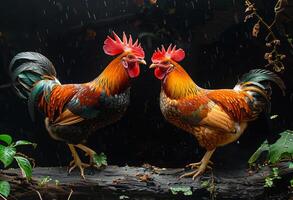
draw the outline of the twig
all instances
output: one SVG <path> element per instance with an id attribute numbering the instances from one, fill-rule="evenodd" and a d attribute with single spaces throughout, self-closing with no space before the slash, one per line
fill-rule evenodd
<path id="1" fill-rule="evenodd" d="M 38 195 L 40 200 L 43 200 L 41 195 L 39 191 L 35 190 L 35 191 Z"/>
<path id="2" fill-rule="evenodd" d="M 73 190 L 71 189 L 70 193 L 67 199 L 67 200 L 71 200 L 70 199 L 73 193 Z"/>
<path id="3" fill-rule="evenodd" d="M 278 46 L 280 45 L 280 41 L 276 36 L 272 29 L 275 24 L 276 24 L 278 15 L 284 10 L 284 6 L 286 5 L 286 1 L 285 3 L 284 0 L 278 0 L 274 8 L 274 13 L 275 13 L 273 21 L 269 24 L 259 15 L 255 6 L 250 0 L 246 0 L 245 3 L 247 7 L 245 12 L 248 12 L 248 14 L 245 18 L 245 22 L 248 18 L 250 18 L 254 16 L 258 19 L 258 21 L 254 27 L 253 30 L 253 36 L 256 37 L 259 31 L 259 23 L 263 24 L 266 29 L 268 32 L 267 36 L 265 37 L 265 41 L 267 41 L 266 46 L 271 48 L 271 51 L 266 53 L 264 57 L 266 61 L 267 60 L 268 64 L 264 67 L 273 66 L 273 69 L 277 72 L 284 70 L 284 66 L 282 62 L 282 61 L 286 56 L 282 54 L 278 53 Z M 257 24 L 257 28 L 256 30 L 256 26 Z M 271 41 L 270 39 L 271 36 Z"/>
<path id="4" fill-rule="evenodd" d="M 6 198 L 1 194 L 0 193 L 0 198 L 4 199 L 2 200 L 7 200 L 7 198 Z"/>

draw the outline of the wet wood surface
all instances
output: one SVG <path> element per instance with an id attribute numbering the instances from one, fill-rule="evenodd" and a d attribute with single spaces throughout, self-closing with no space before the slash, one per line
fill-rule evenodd
<path id="1" fill-rule="evenodd" d="M 1 172 L 0 179 L 8 180 L 11 185 L 11 196 L 7 199 L 32 200 L 40 199 L 47 200 L 58 199 L 62 200 L 71 199 L 69 200 L 96 199 L 137 199 L 141 200 L 156 199 L 252 199 L 287 199 L 293 197 L 288 188 L 289 179 L 293 176 L 293 169 L 288 169 L 288 162 L 283 162 L 278 165 L 282 179 L 278 180 L 275 188 L 269 189 L 264 189 L 264 180 L 271 172 L 270 167 L 264 167 L 258 171 L 249 174 L 246 170 L 232 171 L 215 171 L 212 173 L 207 173 L 194 181 L 190 178 L 179 179 L 179 176 L 187 170 L 185 169 L 164 169 L 151 166 L 137 167 L 131 167 L 127 166 L 123 167 L 113 166 L 109 166 L 99 171 L 88 169 L 86 171 L 86 181 L 81 178 L 77 170 L 68 175 L 66 167 L 38 168 L 34 169 L 32 181 L 28 182 L 20 176 L 20 171 L 17 169 L 10 169 Z M 180 192 L 177 194 L 172 194 L 172 188 L 182 188 L 193 194 L 186 196 Z M 45 177 L 49 178 L 49 182 L 45 181 Z"/>

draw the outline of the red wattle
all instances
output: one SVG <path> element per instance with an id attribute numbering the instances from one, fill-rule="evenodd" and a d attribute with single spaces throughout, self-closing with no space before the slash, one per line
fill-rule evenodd
<path id="1" fill-rule="evenodd" d="M 139 76 L 140 72 L 140 68 L 138 63 L 135 63 L 133 67 L 131 66 L 130 66 L 127 68 L 128 72 L 130 78 L 134 78 L 138 76 Z"/>
<path id="2" fill-rule="evenodd" d="M 165 77 L 166 73 L 166 71 L 161 69 L 158 67 L 154 70 L 154 73 L 155 77 L 159 79 L 160 80 L 161 80 Z"/>

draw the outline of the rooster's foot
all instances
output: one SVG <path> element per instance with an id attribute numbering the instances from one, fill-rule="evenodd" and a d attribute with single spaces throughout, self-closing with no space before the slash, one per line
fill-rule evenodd
<path id="1" fill-rule="evenodd" d="M 192 177 L 193 180 L 196 180 L 194 179 L 205 172 L 205 169 L 199 169 L 191 172 L 187 173 L 186 173 L 180 176 L 180 179 L 186 177 Z"/>
<path id="2" fill-rule="evenodd" d="M 85 152 L 85 156 L 89 156 L 90 160 L 90 166 L 96 168 L 96 169 L 100 169 L 100 166 L 97 166 L 94 159 L 94 156 L 98 155 L 97 154 L 96 152 L 88 147 L 85 147 L 87 146 L 80 144 L 76 144 L 78 145 L 74 145 L 83 151 Z"/>
<path id="3" fill-rule="evenodd" d="M 73 157 L 73 160 L 70 162 L 69 167 L 70 167 L 68 171 L 68 173 L 71 173 L 73 169 L 75 169 L 77 167 L 79 168 L 81 177 L 84 179 L 85 179 L 84 173 L 84 169 L 90 166 L 91 165 L 82 162 L 79 157 L 74 147 L 74 145 L 70 144 L 68 144 L 69 147 Z"/>
<path id="4" fill-rule="evenodd" d="M 197 170 L 187 173 L 184 174 L 179 177 L 181 178 L 188 177 L 192 177 L 193 180 L 195 180 L 195 178 L 204 173 L 206 169 L 213 169 L 207 164 L 212 164 L 212 161 L 211 163 L 210 159 L 212 155 L 215 150 L 214 148 L 213 150 L 207 151 L 201 161 L 197 163 L 192 163 L 186 166 L 187 167 L 191 167 L 189 168 L 194 169 L 196 168 Z"/>

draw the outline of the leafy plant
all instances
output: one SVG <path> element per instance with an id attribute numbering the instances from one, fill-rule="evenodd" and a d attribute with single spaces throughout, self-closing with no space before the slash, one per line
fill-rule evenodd
<path id="1" fill-rule="evenodd" d="M 253 165 L 255 163 L 262 153 L 267 152 L 268 152 L 267 157 L 268 162 L 272 164 L 276 163 L 283 159 L 292 159 L 293 157 L 293 131 L 289 130 L 287 130 L 279 134 L 281 137 L 273 144 L 269 145 L 267 141 L 264 142 L 250 158 L 248 161 L 249 165 Z"/>
<path id="2" fill-rule="evenodd" d="M 264 187 L 272 187 L 274 183 L 274 180 L 278 179 L 282 179 L 281 178 L 279 175 L 279 169 L 277 167 L 273 167 L 275 168 L 272 168 L 272 171 L 269 177 L 268 175 L 265 179 L 265 183 Z"/>
<path id="3" fill-rule="evenodd" d="M 267 162 L 270 164 L 274 164 L 284 159 L 292 160 L 293 158 L 293 131 L 289 130 L 287 130 L 281 133 L 280 132 L 280 137 L 275 143 L 270 145 L 267 141 L 265 141 L 250 158 L 248 161 L 249 165 L 251 166 L 255 165 L 256 162 L 259 158 L 264 152 L 267 152 Z M 279 175 L 279 169 L 277 168 L 272 168 L 272 173 L 268 176 L 265 179 L 265 183 L 264 187 L 272 187 L 274 182 L 274 180 L 282 178 Z M 293 168 L 293 162 L 289 162 L 288 167 L 289 168 Z M 291 188 L 293 183 L 293 179 L 291 179 L 290 182 Z"/>
<path id="4" fill-rule="evenodd" d="M 8 197 L 8 196 L 10 192 L 10 184 L 6 181 L 0 181 L 0 194 L 4 196 L 4 197 Z"/>
<path id="5" fill-rule="evenodd" d="M 38 185 L 39 187 L 43 187 L 47 185 L 51 180 L 52 182 L 52 178 L 49 176 L 45 176 L 47 177 L 43 177 L 39 182 L 38 180 Z"/>
<path id="6" fill-rule="evenodd" d="M 50 176 L 46 176 L 44 177 L 37 182 L 39 183 L 37 183 L 39 187 L 44 187 L 48 185 L 52 180 L 53 182 L 53 180 Z M 55 178 L 54 183 L 57 188 L 58 185 L 59 187 L 60 181 L 56 179 Z"/>
<path id="7" fill-rule="evenodd" d="M 21 140 L 14 142 L 13 141 L 11 136 L 7 134 L 1 134 L 0 137 L 1 144 L 0 145 L 0 161 L 3 163 L 4 169 L 12 164 L 13 160 L 15 160 L 21 170 L 23 177 L 24 177 L 28 180 L 30 180 L 32 175 L 32 167 L 29 160 L 28 160 L 26 156 L 22 154 L 17 152 L 16 147 L 26 145 L 31 145 L 36 148 L 36 144 L 30 142 L 25 140 Z M 6 181 L 0 181 L 0 194 L 6 197 L 9 195 L 10 191 L 10 186 L 8 182 Z"/>
<path id="8" fill-rule="evenodd" d="M 183 195 L 188 196 L 192 195 L 192 192 L 191 187 L 187 186 L 178 186 L 176 187 L 171 187 L 170 189 L 173 195 L 176 195 L 180 193 L 183 193 Z"/>
<path id="9" fill-rule="evenodd" d="M 210 181 L 208 180 L 204 180 L 206 181 L 201 182 L 201 187 L 206 188 L 208 188 L 210 185 Z"/>
<path id="10" fill-rule="evenodd" d="M 100 155 L 96 154 L 93 156 L 93 160 L 94 164 L 98 167 L 105 166 L 107 166 L 107 158 L 105 154 L 103 153 L 99 154 Z"/>

